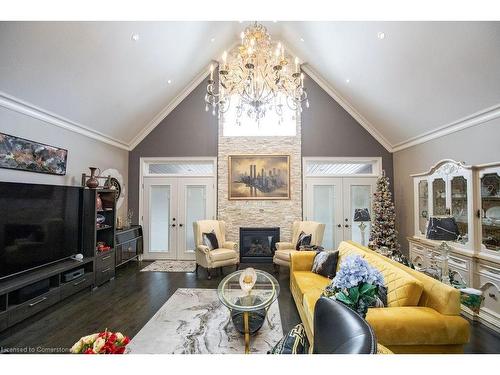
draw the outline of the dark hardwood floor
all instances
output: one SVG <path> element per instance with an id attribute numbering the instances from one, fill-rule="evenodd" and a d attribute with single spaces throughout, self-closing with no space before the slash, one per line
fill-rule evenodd
<path id="1" fill-rule="evenodd" d="M 0 333 L 0 348 L 12 351 L 42 353 L 67 352 L 69 347 L 82 336 L 107 328 L 114 331 L 119 331 L 133 337 L 178 288 L 217 288 L 221 275 L 207 281 L 205 271 L 200 269 L 198 277 L 193 273 L 138 272 L 146 263 L 131 262 L 118 270 L 115 279 L 90 293 L 85 291 L 71 297 L 7 330 Z M 470 342 L 466 347 L 466 353 L 500 353 L 500 335 L 482 325 L 473 324 L 471 328 L 472 335 Z M 281 289 L 279 304 L 283 329 L 287 331 L 300 321 L 289 287 L 288 272 L 282 272 L 277 276 Z M 273 273 L 272 264 L 252 264 L 252 266 Z M 224 268 L 224 275 L 232 272 L 234 267 Z M 243 263 L 243 268 L 251 265 Z"/>

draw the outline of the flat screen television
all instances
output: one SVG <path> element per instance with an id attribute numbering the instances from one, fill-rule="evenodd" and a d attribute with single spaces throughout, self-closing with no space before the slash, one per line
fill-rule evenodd
<path id="1" fill-rule="evenodd" d="M 59 261 L 81 252 L 81 242 L 82 202 L 83 188 L 77 187 L 5 182 L 0 182 L 0 280 L 44 265 Z"/>

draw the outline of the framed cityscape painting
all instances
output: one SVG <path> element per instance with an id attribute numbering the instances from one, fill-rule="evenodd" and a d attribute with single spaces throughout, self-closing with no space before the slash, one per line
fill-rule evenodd
<path id="1" fill-rule="evenodd" d="M 6 134 L 0 132 L 0 168 L 13 169 L 41 173 L 60 175 L 66 175 L 67 155 L 68 151 L 64 149 Z"/>
<path id="2" fill-rule="evenodd" d="M 279 200 L 290 199 L 290 155 L 232 155 L 228 157 L 229 177 L 229 200 Z"/>

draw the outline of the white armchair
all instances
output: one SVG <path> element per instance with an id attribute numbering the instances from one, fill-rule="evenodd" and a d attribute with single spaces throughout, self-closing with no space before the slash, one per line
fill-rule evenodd
<path id="1" fill-rule="evenodd" d="M 211 279 L 211 269 L 218 268 L 225 266 L 236 265 L 237 270 L 239 267 L 239 251 L 237 242 L 226 241 L 225 236 L 225 221 L 209 220 L 202 220 L 193 223 L 194 237 L 196 249 L 196 273 L 199 266 L 203 267 L 207 269 L 208 279 Z M 214 231 L 219 244 L 219 248 L 211 250 L 203 244 L 203 239 L 202 234 L 211 232 Z"/>
<path id="2" fill-rule="evenodd" d="M 290 254 L 297 251 L 296 246 L 300 233 L 303 232 L 307 235 L 312 234 L 311 245 L 321 246 L 325 228 L 325 224 L 313 221 L 294 221 L 292 228 L 292 242 L 276 242 L 276 250 L 273 258 L 273 262 L 277 271 L 281 265 L 282 266 L 290 267 Z"/>

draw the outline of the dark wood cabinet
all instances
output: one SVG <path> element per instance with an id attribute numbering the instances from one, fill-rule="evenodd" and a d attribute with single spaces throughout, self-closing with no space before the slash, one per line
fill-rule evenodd
<path id="1" fill-rule="evenodd" d="M 95 284 L 94 277 L 94 272 L 88 272 L 82 276 L 77 279 L 61 284 L 61 299 L 66 298 L 74 294 L 91 286 Z"/>
<path id="2" fill-rule="evenodd" d="M 60 301 L 60 288 L 53 288 L 47 292 L 21 304 L 13 307 L 9 309 L 8 318 L 9 325 L 13 325 L 42 310 Z"/>
<path id="3" fill-rule="evenodd" d="M 96 285 L 99 286 L 113 278 L 114 278 L 115 274 L 115 253 L 114 249 L 108 251 L 96 254 L 95 261 L 95 273 Z"/>
<path id="4" fill-rule="evenodd" d="M 7 313 L 5 312 L 0 312 L 0 331 L 1 331 L 7 328 L 8 326 Z"/>
<path id="5" fill-rule="evenodd" d="M 143 246 L 142 227 L 137 225 L 127 228 L 116 230 L 115 239 L 115 245 L 116 265 L 117 267 L 131 260 L 136 259 L 142 254 L 143 250 Z"/>

